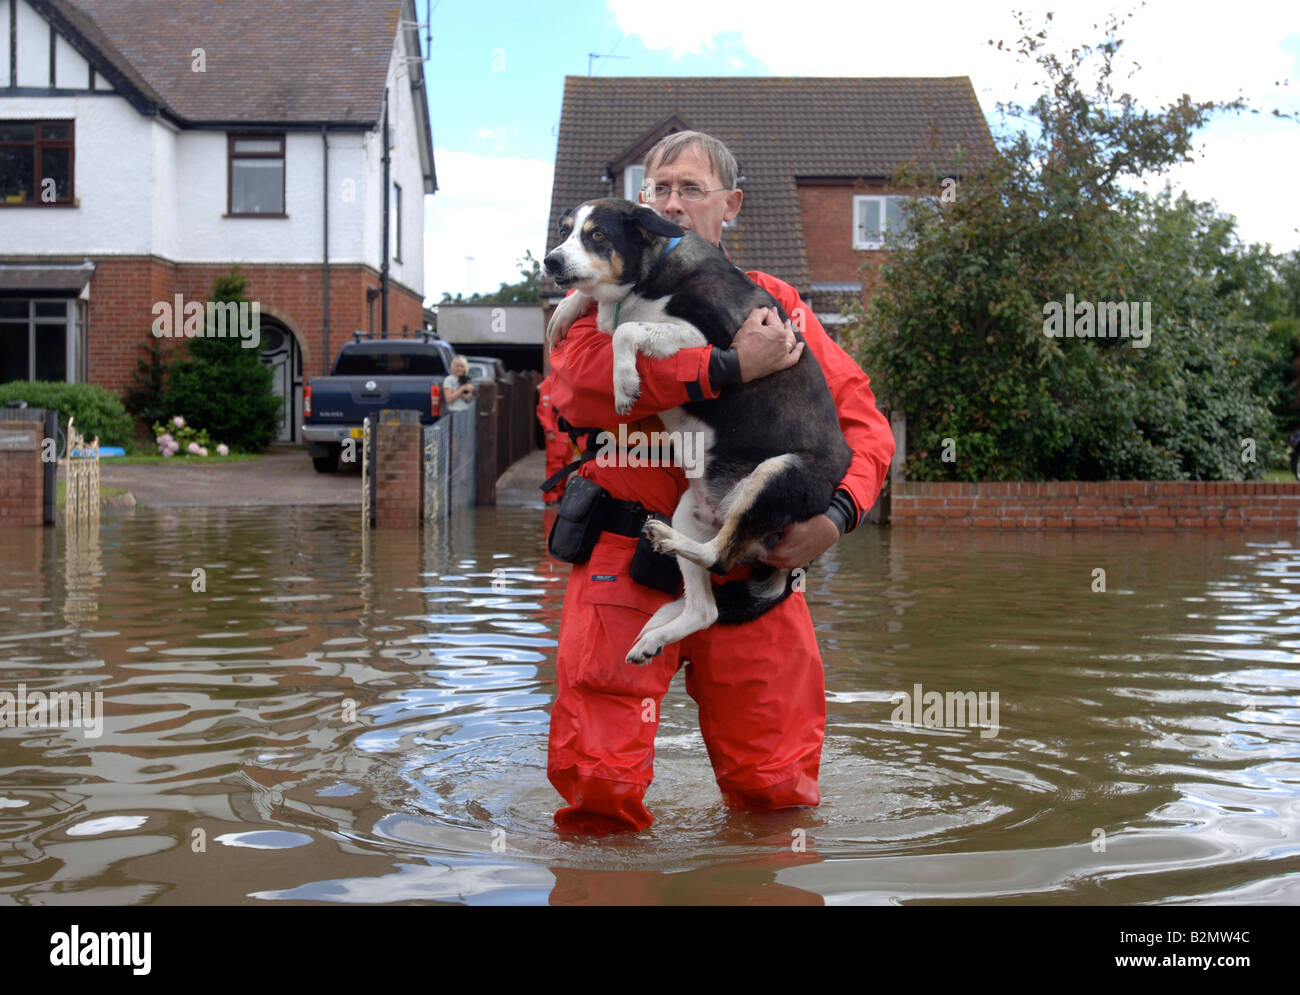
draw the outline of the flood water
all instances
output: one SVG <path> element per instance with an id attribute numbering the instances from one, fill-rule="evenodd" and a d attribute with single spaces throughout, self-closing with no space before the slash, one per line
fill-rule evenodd
<path id="1" fill-rule="evenodd" d="M 544 776 L 555 647 L 567 568 L 546 559 L 540 508 L 477 508 L 444 530 L 363 532 L 352 508 L 151 509 L 109 518 L 83 537 L 60 528 L 0 532 L 0 692 L 102 692 L 103 728 L 0 728 L 0 903 L 29 905 L 354 903 L 557 904 L 606 903 L 1300 903 L 1300 536 L 913 532 L 863 527 L 812 568 L 807 588 L 826 666 L 829 712 L 819 808 L 753 815 L 724 809 L 680 672 L 664 705 L 649 805 L 657 823 L 639 836 L 561 838 L 550 821 L 561 801 Z M 983 702 L 982 725 L 897 702 L 899 692 Z"/>

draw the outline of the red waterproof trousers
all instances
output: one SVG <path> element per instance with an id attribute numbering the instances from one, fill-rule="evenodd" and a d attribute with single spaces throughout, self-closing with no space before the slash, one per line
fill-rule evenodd
<path id="1" fill-rule="evenodd" d="M 799 592 L 755 621 L 735 626 L 713 626 L 670 646 L 643 667 L 624 660 L 646 620 L 671 596 L 631 581 L 627 571 L 637 540 L 604 532 L 588 563 L 574 566 L 565 597 L 557 659 L 557 696 L 552 710 L 548 770 L 550 781 L 571 805 L 556 813 L 556 822 L 577 828 L 648 827 L 654 821 L 641 800 L 653 777 L 654 744 L 662 700 L 678 667 L 686 663 L 685 686 L 699 707 L 699 721 L 718 784 L 727 803 L 735 807 L 768 808 L 819 804 L 817 781 L 826 715 L 823 669 L 806 602 Z"/>

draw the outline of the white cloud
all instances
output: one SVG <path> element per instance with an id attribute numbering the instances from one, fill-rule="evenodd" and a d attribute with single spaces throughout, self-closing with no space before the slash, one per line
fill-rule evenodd
<path id="1" fill-rule="evenodd" d="M 434 151 L 440 190 L 426 201 L 428 213 L 425 236 L 426 299 L 435 304 L 444 292 L 455 293 L 496 290 L 501 283 L 519 281 L 518 261 L 529 248 L 539 259 L 545 248 L 545 233 L 553 170 L 552 161 L 478 155 L 439 148 Z M 474 257 L 468 268 L 472 285 L 467 285 L 467 256 Z"/>

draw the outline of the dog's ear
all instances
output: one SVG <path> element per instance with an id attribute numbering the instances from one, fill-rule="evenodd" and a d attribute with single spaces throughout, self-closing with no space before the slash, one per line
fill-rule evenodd
<path id="1" fill-rule="evenodd" d="M 629 223 L 634 224 L 649 235 L 673 237 L 681 236 L 685 233 L 685 229 L 658 214 L 650 207 L 641 205 L 629 217 Z"/>

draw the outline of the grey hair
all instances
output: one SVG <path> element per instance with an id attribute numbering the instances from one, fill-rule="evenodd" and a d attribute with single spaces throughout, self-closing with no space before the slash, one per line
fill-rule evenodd
<path id="1" fill-rule="evenodd" d="M 665 136 L 648 151 L 644 159 L 645 168 L 649 171 L 652 164 L 668 165 L 676 161 L 685 149 L 694 146 L 699 147 L 706 155 L 714 171 L 720 178 L 723 188 L 733 190 L 737 187 L 738 165 L 733 155 L 723 143 L 714 137 L 698 131 L 680 131 Z"/>

